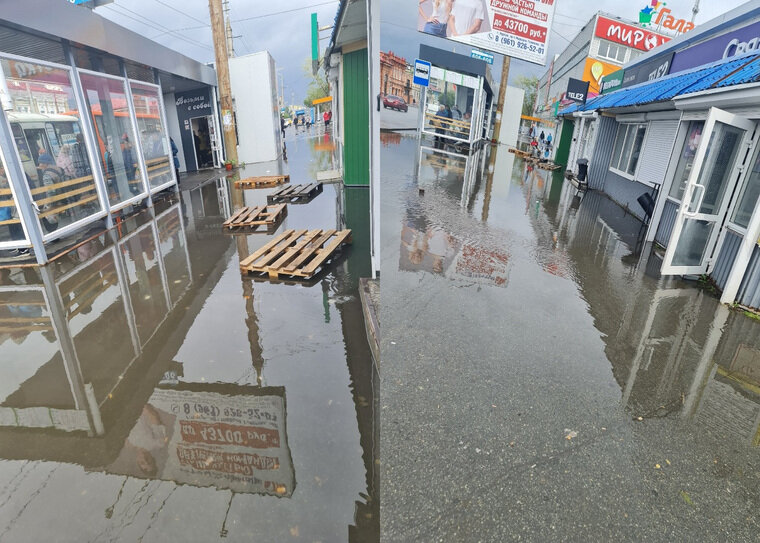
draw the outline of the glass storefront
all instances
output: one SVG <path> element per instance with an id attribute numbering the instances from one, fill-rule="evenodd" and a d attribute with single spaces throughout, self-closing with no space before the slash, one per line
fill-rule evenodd
<path id="1" fill-rule="evenodd" d="M 82 132 L 81 116 L 71 80 L 71 69 L 8 58 L 0 58 L 0 63 L 12 108 L 6 113 L 18 153 L 44 235 L 51 235 L 59 229 L 103 211 L 97 189 Z M 7 223 L 16 232 L 10 236 L 20 235 L 13 223 Z M 17 219 L 19 215 L 12 215 L 7 220 Z M 6 195 L 0 192 L 0 199 Z"/>
<path id="2" fill-rule="evenodd" d="M 173 167 L 165 128 L 163 124 L 161 103 L 158 87 L 144 83 L 129 80 L 142 149 L 151 188 L 159 187 L 173 181 L 172 171 Z"/>
<path id="3" fill-rule="evenodd" d="M 44 243 L 61 238 L 115 210 L 148 197 L 148 190 L 156 191 L 176 182 L 160 87 L 154 84 L 2 53 L 0 57 L 0 94 L 13 148 L 5 148 L 6 156 L 0 156 L 0 251 L 26 246 L 37 237 L 30 234 L 40 230 Z M 39 222 L 24 225 L 14 193 L 20 185 L 14 180 L 12 188 L 8 172 L 19 172 L 24 178 L 22 184 L 34 207 L 23 219 Z M 21 169 L 9 168 L 7 160 L 19 165 Z"/>
<path id="4" fill-rule="evenodd" d="M 125 84 L 123 79 L 80 71 L 80 77 L 95 133 L 99 162 L 106 181 L 108 200 L 114 206 L 146 193 L 143 177 L 139 170 L 138 151 L 134 146 L 135 136 L 127 99 Z"/>

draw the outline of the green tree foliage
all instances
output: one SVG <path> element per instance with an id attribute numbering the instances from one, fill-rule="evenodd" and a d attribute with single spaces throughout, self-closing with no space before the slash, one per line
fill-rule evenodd
<path id="1" fill-rule="evenodd" d="M 313 74 L 312 69 L 311 59 L 306 59 L 303 64 L 303 71 L 304 77 L 310 81 L 303 103 L 308 107 L 312 107 L 313 101 L 326 96 L 330 94 L 329 84 L 323 69 L 320 68 L 316 76 Z M 331 109 L 331 103 L 325 103 L 320 106 L 322 110 Z"/>
<path id="2" fill-rule="evenodd" d="M 456 93 L 452 90 L 440 94 L 438 98 L 438 103 L 451 107 L 455 106 L 456 101 Z"/>
<path id="3" fill-rule="evenodd" d="M 524 115 L 533 116 L 533 107 L 535 103 L 539 80 L 536 76 L 518 76 L 515 81 L 515 85 L 525 91 L 524 99 L 522 109 L 522 114 Z"/>

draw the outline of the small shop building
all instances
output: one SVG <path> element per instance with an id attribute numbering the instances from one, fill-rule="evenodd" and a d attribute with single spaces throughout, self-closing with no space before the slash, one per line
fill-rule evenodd
<path id="1" fill-rule="evenodd" d="M 172 150 L 176 147 L 181 170 L 193 170 L 218 163 L 221 142 L 217 125 L 214 69 L 113 23 L 89 9 L 66 2 L 29 1 L 4 3 L 0 36 L 0 254 L 32 248 L 39 264 L 46 264 L 51 245 L 81 233 L 96 222 L 111 227 L 117 218 L 140 206 L 151 205 L 155 194 L 177 186 Z"/>
<path id="2" fill-rule="evenodd" d="M 660 272 L 664 275 L 707 276 L 721 289 L 723 302 L 760 308 L 760 95 L 760 52 L 753 49 L 760 35 L 760 2 L 751 2 L 672 41 L 624 68 L 625 78 L 641 81 L 561 111 L 559 115 L 574 123 L 575 138 L 569 155 L 589 160 L 588 188 L 600 190 L 647 224 L 646 239 L 665 248 Z"/>

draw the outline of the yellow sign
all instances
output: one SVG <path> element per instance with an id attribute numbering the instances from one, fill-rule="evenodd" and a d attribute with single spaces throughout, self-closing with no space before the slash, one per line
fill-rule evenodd
<path id="1" fill-rule="evenodd" d="M 317 105 L 323 103 L 331 102 L 332 98 L 331 96 L 327 96 L 313 101 L 312 103 L 313 105 Z"/>
<path id="2" fill-rule="evenodd" d="M 591 58 L 587 58 L 584 69 L 582 80 L 589 82 L 589 95 L 600 93 L 600 82 L 603 77 L 619 70 L 621 66 L 618 66 Z"/>

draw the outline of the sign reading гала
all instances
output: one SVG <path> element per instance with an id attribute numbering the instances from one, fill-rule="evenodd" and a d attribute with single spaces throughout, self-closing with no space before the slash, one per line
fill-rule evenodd
<path id="1" fill-rule="evenodd" d="M 555 0 L 455 0 L 454 2 L 430 0 L 423 0 L 419 3 L 418 30 L 425 33 L 541 65 L 545 65 L 548 49 L 548 41 L 554 13 Z"/>
<path id="2" fill-rule="evenodd" d="M 670 73 L 674 73 L 722 59 L 727 58 L 751 51 L 760 51 L 760 21 L 755 23 L 730 31 L 676 53 L 671 64 Z"/>

